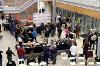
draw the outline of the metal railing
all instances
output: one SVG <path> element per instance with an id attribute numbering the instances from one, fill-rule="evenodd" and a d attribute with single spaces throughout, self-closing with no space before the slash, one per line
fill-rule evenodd
<path id="1" fill-rule="evenodd" d="M 99 2 L 100 4 L 100 0 L 56 0 L 59 1 L 70 2 L 79 4 L 84 5 L 90 6 L 93 7 L 100 7 Z"/>
<path id="2" fill-rule="evenodd" d="M 37 2 L 37 0 L 29 0 L 27 1 L 19 7 L 21 11 L 19 12 L 21 12 L 28 8 L 29 7 L 33 4 Z"/>
<path id="3" fill-rule="evenodd" d="M 25 1 L 25 3 L 21 4 L 18 8 L 17 6 L 15 7 L 16 6 L 8 7 L 10 6 L 5 6 L 3 7 L 3 11 L 6 13 L 20 13 L 29 7 L 33 4 L 37 2 L 37 0 L 27 0 L 29 1 Z"/>
<path id="4" fill-rule="evenodd" d="M 100 11 L 100 4 L 99 6 L 100 0 L 91 0 L 91 3 L 90 0 L 58 0 L 55 2 L 62 2 L 62 3 L 74 5 L 79 7 L 86 8 L 91 10 Z M 83 3 L 83 1 L 84 1 L 84 2 Z M 94 1 L 94 2 L 93 3 L 93 1 Z"/>

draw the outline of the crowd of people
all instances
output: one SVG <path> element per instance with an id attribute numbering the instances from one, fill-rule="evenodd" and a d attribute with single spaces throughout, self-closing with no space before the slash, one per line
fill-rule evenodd
<path id="1" fill-rule="evenodd" d="M 47 23 L 47 24 L 42 23 L 38 26 L 37 27 L 34 23 L 32 24 L 26 24 L 24 25 L 19 21 L 15 19 L 16 20 L 12 20 L 12 16 L 10 14 L 7 19 L 6 18 L 7 22 L 8 23 L 3 23 L 4 31 L 8 29 L 15 38 L 18 43 L 15 47 L 17 52 L 18 56 L 19 59 L 23 59 L 27 60 L 27 64 L 29 64 L 29 62 L 36 62 L 36 58 L 38 58 L 38 63 L 42 62 L 40 61 L 44 61 L 48 64 L 47 65 L 49 64 L 49 60 L 47 59 L 51 59 L 52 63 L 52 64 L 56 64 L 56 58 L 58 54 L 57 55 L 58 48 L 58 44 L 64 44 L 64 42 L 60 43 L 59 40 L 61 40 L 61 35 L 63 30 L 65 33 L 65 38 L 66 39 L 65 41 L 65 45 L 66 43 L 69 45 L 67 45 L 69 48 L 69 56 L 72 57 L 76 57 L 77 53 L 77 47 L 76 38 L 79 38 L 80 32 L 80 23 L 78 23 L 75 25 L 72 24 L 72 21 L 70 16 L 69 15 L 66 19 L 66 23 L 64 24 L 63 23 L 62 17 L 58 18 L 59 22 L 55 24 L 54 25 L 51 21 L 51 23 Z M 97 41 L 97 35 L 96 33 L 92 33 L 90 31 L 84 39 L 83 42 L 83 47 L 82 45 L 83 51 L 83 55 L 85 55 L 85 58 L 87 61 L 88 57 L 88 50 L 90 49 L 94 49 L 94 46 Z M 15 55 L 10 49 L 10 48 L 9 46 L 7 51 L 6 51 L 8 62 L 7 66 L 9 66 L 9 62 L 13 62 L 15 66 L 15 62 L 13 61 L 12 60 L 12 55 L 14 55 L 15 57 Z M 48 40 L 50 36 L 55 38 L 56 32 L 57 31 L 58 40 L 52 40 L 49 42 Z M 42 35 L 42 39 L 46 40 L 42 42 L 43 43 L 37 41 L 40 39 L 37 40 L 37 36 L 40 36 L 38 35 Z M 37 46 L 41 46 L 43 48 L 41 49 L 39 50 L 41 51 L 35 52 L 35 49 Z M 2 51 L 0 51 L 0 62 L 1 66 L 2 66 L 1 61 L 2 63 Z M 28 56 L 27 55 L 26 47 L 30 48 Z M 2 21 L 4 19 L 2 15 L 1 17 Z M 63 29 L 63 24 L 65 27 Z M 0 28 L 0 33 L 1 31 L 1 26 Z M 67 43 L 67 41 L 68 39 L 68 41 Z M 93 48 L 92 46 L 93 44 Z"/>
<path id="2" fill-rule="evenodd" d="M 57 24 L 49 23 L 46 24 L 42 23 L 38 26 L 35 26 L 35 24 L 31 25 L 30 24 L 26 25 L 21 25 L 23 24 L 19 23 L 16 25 L 16 29 L 15 36 L 17 42 L 18 40 L 19 44 L 16 46 L 18 46 L 17 49 L 17 51 L 19 58 L 24 58 L 25 60 L 26 56 L 25 58 L 26 52 L 24 43 L 28 43 L 29 44 L 28 47 L 32 48 L 32 49 L 29 49 L 31 50 L 29 54 L 30 54 L 34 53 L 34 55 L 35 55 L 34 50 L 36 49 L 33 49 L 34 48 L 38 45 L 39 45 L 43 46 L 42 47 L 42 54 L 39 54 L 38 58 L 40 63 L 40 61 L 44 61 L 48 64 L 49 63 L 48 59 L 51 59 L 53 62 L 53 64 L 56 64 L 56 59 L 58 47 L 57 40 L 55 41 L 51 40 L 51 42 L 48 42 L 48 38 L 51 36 L 52 37 L 54 37 L 56 33 L 56 29 L 57 31 L 57 35 L 59 40 L 61 40 L 61 35 L 64 28 L 65 34 L 65 38 L 69 38 L 68 39 L 70 38 L 70 42 L 68 46 L 69 46 L 71 52 L 71 56 L 76 56 L 76 53 L 72 50 L 78 51 L 76 50 L 78 49 L 73 49 L 75 48 L 77 44 L 75 38 L 74 40 L 73 34 L 70 33 L 74 33 L 77 34 L 78 39 L 79 37 L 79 23 L 75 28 L 75 26 L 73 27 L 71 23 L 71 21 L 68 17 L 67 20 L 67 21 L 65 25 L 65 28 L 62 27 L 62 22 L 60 18 L 59 17 L 59 22 Z M 41 43 L 37 41 L 37 37 L 38 35 L 42 35 L 43 36 L 42 39 L 46 39 L 46 41 L 45 41 L 41 44 L 39 44 Z M 28 58 L 28 61 L 35 61 L 35 58 L 34 58 L 30 60 Z M 36 43 L 34 44 L 30 44 L 32 43 L 30 42 L 34 42 Z M 36 46 L 35 44 L 36 44 L 37 44 Z M 74 52 L 75 54 L 73 54 Z"/>
<path id="3" fill-rule="evenodd" d="M 98 33 L 97 33 L 93 31 L 89 31 L 89 32 L 85 37 L 83 41 L 83 47 L 82 45 L 83 51 L 84 56 L 85 54 L 86 63 L 87 65 L 87 61 L 89 57 L 93 57 L 93 54 L 92 49 L 93 51 L 95 47 L 96 49 L 98 42 Z M 97 48 L 96 51 L 97 53 Z M 95 54 L 96 54 L 96 53 L 95 52 Z"/>

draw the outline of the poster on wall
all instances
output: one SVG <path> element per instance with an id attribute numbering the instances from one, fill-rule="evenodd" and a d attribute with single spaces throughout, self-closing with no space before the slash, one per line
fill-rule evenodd
<path id="1" fill-rule="evenodd" d="M 37 26 L 38 26 L 42 23 L 46 24 L 51 21 L 51 17 L 50 13 L 34 13 L 33 16 L 33 21 L 36 25 Z"/>

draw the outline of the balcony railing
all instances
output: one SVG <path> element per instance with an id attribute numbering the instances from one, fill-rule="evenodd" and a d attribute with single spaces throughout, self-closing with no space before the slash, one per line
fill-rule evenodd
<path id="1" fill-rule="evenodd" d="M 100 0 L 57 0 L 59 1 L 70 2 L 79 4 L 84 5 L 90 6 L 93 7 L 100 7 L 99 3 L 100 5 Z"/>
<path id="2" fill-rule="evenodd" d="M 29 7 L 33 4 L 37 2 L 37 0 L 28 0 L 26 1 L 22 4 L 19 6 L 4 6 L 3 9 L 5 13 L 19 13 L 23 11 Z"/>
<path id="3" fill-rule="evenodd" d="M 66 4 L 70 4 L 76 6 L 89 9 L 92 10 L 99 11 L 100 13 L 100 4 L 99 6 L 100 0 L 56 0 L 56 2 L 61 2 Z"/>

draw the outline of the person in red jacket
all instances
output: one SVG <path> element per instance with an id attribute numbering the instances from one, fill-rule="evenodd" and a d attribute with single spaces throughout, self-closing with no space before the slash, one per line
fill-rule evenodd
<path id="1" fill-rule="evenodd" d="M 21 45 L 17 50 L 18 55 L 19 59 L 23 58 L 24 59 L 25 54 L 25 50 Z"/>

